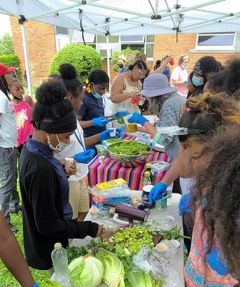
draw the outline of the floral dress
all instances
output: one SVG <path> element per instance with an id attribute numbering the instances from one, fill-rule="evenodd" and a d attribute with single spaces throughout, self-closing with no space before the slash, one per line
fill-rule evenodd
<path id="1" fill-rule="evenodd" d="M 202 210 L 200 207 L 196 212 L 195 217 L 193 231 L 191 248 L 190 252 L 185 268 L 185 277 L 186 287 L 218 287 L 222 286 L 227 287 L 232 287 L 239 283 L 236 279 L 233 278 L 230 274 L 224 275 L 220 275 L 209 266 L 205 259 L 207 254 L 208 249 L 207 240 L 208 236 L 207 235 L 207 231 L 204 227 L 202 222 L 202 218 L 201 214 Z"/>

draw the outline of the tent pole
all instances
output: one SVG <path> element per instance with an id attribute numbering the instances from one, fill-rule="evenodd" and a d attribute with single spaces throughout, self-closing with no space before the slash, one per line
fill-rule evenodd
<path id="1" fill-rule="evenodd" d="M 109 35 L 106 36 L 107 44 L 107 73 L 109 77 L 109 81 L 111 77 L 110 72 L 110 57 L 109 42 Z"/>
<path id="2" fill-rule="evenodd" d="M 26 34 L 25 24 L 24 24 L 26 20 L 24 16 L 24 19 L 22 18 L 19 19 L 19 22 L 21 30 L 23 46 L 24 53 L 25 69 L 26 69 L 27 83 L 29 95 L 32 97 L 32 87 L 31 83 L 30 68 L 29 62 L 28 49 L 27 43 Z"/>

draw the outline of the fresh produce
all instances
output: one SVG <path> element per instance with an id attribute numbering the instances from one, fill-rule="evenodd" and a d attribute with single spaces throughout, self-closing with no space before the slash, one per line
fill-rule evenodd
<path id="1" fill-rule="evenodd" d="M 119 155 L 136 155 L 143 154 L 147 153 L 150 149 L 149 146 L 146 145 L 135 141 L 126 141 L 111 145 L 108 149 L 111 153 Z"/>
<path id="2" fill-rule="evenodd" d="M 108 144 L 112 144 L 117 143 L 122 141 L 122 139 L 116 138 L 109 138 L 111 139 L 107 139 L 106 141 Z"/>
<path id="3" fill-rule="evenodd" d="M 130 270 L 127 274 L 127 280 L 126 280 L 130 287 L 162 287 L 163 285 L 163 281 L 161 280 L 156 280 L 151 277 L 148 273 L 145 273 L 139 270 Z"/>
<path id="4" fill-rule="evenodd" d="M 57 283 L 49 280 L 45 280 L 44 283 L 44 285 L 40 284 L 40 286 L 49 287 L 63 287 L 61 286 Z"/>
<path id="5" fill-rule="evenodd" d="M 111 237 L 109 241 L 113 244 L 113 251 L 117 252 L 120 250 L 118 249 L 123 249 L 125 253 L 125 255 L 130 255 L 138 253 L 140 249 L 142 246 L 146 246 L 152 248 L 154 247 L 153 235 L 144 227 L 138 226 L 135 226 L 127 228 L 121 230 L 117 232 Z"/>
<path id="6" fill-rule="evenodd" d="M 81 256 L 85 256 L 88 252 L 86 248 L 82 246 L 78 246 L 80 247 L 68 247 L 67 249 L 68 257 L 68 261 L 71 262 L 72 262 L 72 260 L 77 258 Z"/>
<path id="7" fill-rule="evenodd" d="M 179 228 L 176 224 L 172 229 L 168 230 L 161 230 L 160 232 L 163 236 L 163 240 L 182 240 L 180 239 L 189 238 L 182 235 L 182 230 L 180 226 Z"/>
<path id="8" fill-rule="evenodd" d="M 103 277 L 104 272 L 103 265 L 100 260 L 92 256 L 86 256 L 84 257 L 80 257 L 73 260 L 69 265 L 69 270 L 71 282 L 73 286 L 74 287 L 97 287 L 101 284 Z"/>
<path id="9" fill-rule="evenodd" d="M 96 256 L 102 263 L 104 267 L 103 282 L 104 283 L 110 287 L 125 287 L 124 278 L 125 274 L 123 265 L 120 259 L 114 254 L 106 250 L 102 249 L 96 255 Z"/>

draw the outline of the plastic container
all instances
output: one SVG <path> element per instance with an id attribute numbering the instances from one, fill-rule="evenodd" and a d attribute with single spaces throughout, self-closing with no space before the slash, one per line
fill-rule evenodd
<path id="1" fill-rule="evenodd" d="M 143 186 L 142 200 L 144 205 L 147 206 L 149 206 L 149 194 L 153 187 L 154 186 L 150 184 L 148 185 Z"/>
<path id="2" fill-rule="evenodd" d="M 67 252 L 65 248 L 63 248 L 61 243 L 55 243 L 54 248 L 54 249 L 51 254 L 52 261 L 54 270 L 54 273 L 51 279 L 53 281 L 54 281 L 59 284 L 63 287 L 72 287 L 69 277 L 68 262 Z"/>

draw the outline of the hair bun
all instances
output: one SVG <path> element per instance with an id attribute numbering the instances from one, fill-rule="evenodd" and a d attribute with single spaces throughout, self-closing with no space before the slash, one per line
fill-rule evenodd
<path id="1" fill-rule="evenodd" d="M 59 72 L 62 78 L 65 79 L 73 79 L 77 78 L 77 72 L 75 68 L 72 64 L 61 64 L 59 68 Z"/>
<path id="2" fill-rule="evenodd" d="M 42 104 L 47 105 L 53 105 L 65 99 L 67 94 L 66 91 L 66 90 L 62 82 L 62 81 L 54 79 L 55 80 L 51 80 L 44 83 L 37 89 L 36 96 L 37 101 Z"/>

